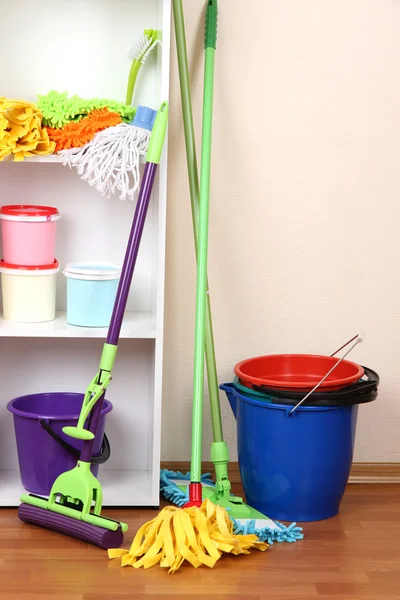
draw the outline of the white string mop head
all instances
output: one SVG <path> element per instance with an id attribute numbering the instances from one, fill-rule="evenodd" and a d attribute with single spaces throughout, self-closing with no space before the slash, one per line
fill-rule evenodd
<path id="1" fill-rule="evenodd" d="M 109 198 L 117 192 L 121 200 L 133 200 L 140 183 L 140 174 L 139 170 L 140 158 L 146 156 L 152 128 L 156 114 L 156 111 L 146 107 L 139 106 L 131 124 L 124 123 L 106 129 L 96 134 L 92 140 L 82 147 L 69 150 L 64 150 L 59 153 L 64 165 L 76 168 L 79 175 L 105 197 Z"/>

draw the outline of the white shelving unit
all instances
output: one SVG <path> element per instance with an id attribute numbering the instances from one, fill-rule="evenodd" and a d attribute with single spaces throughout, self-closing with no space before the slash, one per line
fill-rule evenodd
<path id="1" fill-rule="evenodd" d="M 62 217 L 58 222 L 56 255 L 61 267 L 57 282 L 57 316 L 53 322 L 27 325 L 5 321 L 0 310 L 0 359 L 2 378 L 0 390 L 0 506 L 18 506 L 23 489 L 21 484 L 12 415 L 5 407 L 11 399 L 26 394 L 57 391 L 84 392 L 97 370 L 107 329 L 74 327 L 66 323 L 66 280 L 61 269 L 69 262 L 81 260 L 105 260 L 122 263 L 136 202 L 122 201 L 117 197 L 106 199 L 82 180 L 75 170 L 63 166 L 58 155 L 30 158 L 20 163 L 7 160 L 0 163 L 0 204 L 44 204 L 57 206 Z M 18 34 L 25 43 L 15 44 L 13 27 L 7 27 L 0 39 L 0 50 L 7 56 L 2 73 L 2 96 L 36 102 L 38 94 L 43 95 L 52 90 L 77 94 L 85 98 L 109 98 L 123 102 L 131 60 L 127 51 L 138 42 L 145 28 L 162 29 L 162 45 L 149 57 L 139 75 L 133 102 L 157 109 L 163 100 L 169 100 L 169 70 L 171 1 L 166 0 L 59 0 L 49 8 L 47 0 L 37 0 L 33 12 L 29 0 L 5 0 L 2 4 L 2 18 L 9 23 L 18 22 Z M 111 458 L 98 470 L 104 493 L 104 506 L 159 506 L 159 490 L 162 380 L 167 161 L 167 139 L 156 179 L 128 301 L 113 378 L 106 396 L 113 404 L 113 411 L 107 415 L 106 431 L 111 447 Z M 19 17 L 29 12 L 29 20 Z"/>

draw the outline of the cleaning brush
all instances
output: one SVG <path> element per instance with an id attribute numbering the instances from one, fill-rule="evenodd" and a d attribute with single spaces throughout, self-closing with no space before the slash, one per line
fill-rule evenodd
<path id="1" fill-rule="evenodd" d="M 126 104 L 131 106 L 135 86 L 139 71 L 154 48 L 161 43 L 161 31 L 152 29 L 147 29 L 135 47 L 129 51 L 129 55 L 133 60 L 130 71 L 128 81 L 126 99 Z"/>

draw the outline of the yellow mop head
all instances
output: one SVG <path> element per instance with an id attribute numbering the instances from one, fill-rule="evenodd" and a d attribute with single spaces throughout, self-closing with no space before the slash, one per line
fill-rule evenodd
<path id="1" fill-rule="evenodd" d="M 168 568 L 169 575 L 175 573 L 186 559 L 194 568 L 204 565 L 213 568 L 224 552 L 235 555 L 248 554 L 250 549 L 254 548 L 264 551 L 268 548 L 268 544 L 259 541 L 255 534 L 243 535 L 233 535 L 233 524 L 226 510 L 205 499 L 200 507 L 179 508 L 174 506 L 168 506 L 163 509 L 156 518 L 143 525 L 137 533 L 132 543 L 130 550 L 116 549 L 107 550 L 110 559 L 121 558 L 121 566 L 129 566 L 147 569 L 159 563 L 161 567 Z"/>

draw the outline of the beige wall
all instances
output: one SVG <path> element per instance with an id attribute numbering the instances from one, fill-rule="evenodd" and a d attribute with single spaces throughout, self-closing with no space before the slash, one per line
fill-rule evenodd
<path id="1" fill-rule="evenodd" d="M 400 461 L 400 34 L 400 4 L 395 0 L 266 0 L 221 0 L 216 65 L 209 254 L 209 275 L 220 383 L 230 381 L 234 364 L 245 357 L 265 353 L 288 352 L 330 353 L 363 328 L 367 338 L 350 357 L 378 371 L 381 378 L 379 400 L 360 408 L 355 457 L 359 461 Z M 167 258 L 162 460 L 186 460 L 190 454 L 192 373 L 195 294 L 195 263 L 175 46 L 173 38 L 172 55 Z M 203 71 L 203 0 L 184 1 L 199 154 Z M 236 459 L 234 419 L 221 392 L 225 431 L 232 459 Z M 210 431 L 209 410 L 205 406 L 204 459 L 209 459 Z"/>

